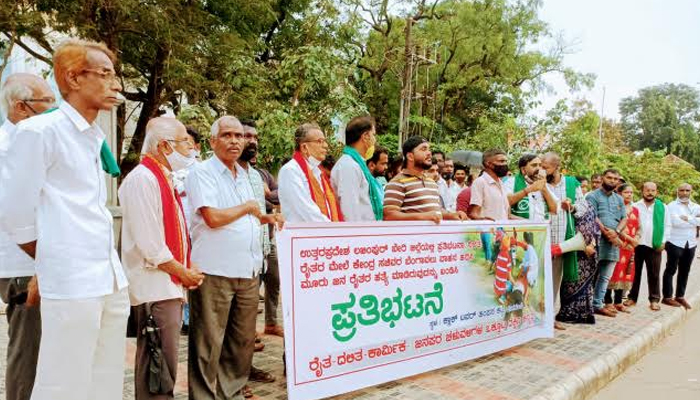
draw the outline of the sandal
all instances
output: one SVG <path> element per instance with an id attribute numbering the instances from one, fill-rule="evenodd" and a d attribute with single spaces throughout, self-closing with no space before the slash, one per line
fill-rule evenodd
<path id="1" fill-rule="evenodd" d="M 255 382 L 268 383 L 272 383 L 277 379 L 271 374 L 263 370 L 253 367 L 252 366 L 249 376 L 249 381 Z"/>
<path id="2" fill-rule="evenodd" d="M 634 300 L 628 299 L 621 303 L 626 307 L 632 307 L 636 305 L 636 302 Z"/>
<path id="3" fill-rule="evenodd" d="M 242 394 L 244 398 L 250 398 L 254 396 L 252 389 L 247 385 L 245 385 L 241 390 L 241 394 Z"/>
<path id="4" fill-rule="evenodd" d="M 653 311 L 659 311 L 661 307 L 660 306 L 658 303 L 659 302 L 652 302 L 649 307 Z"/>
<path id="5" fill-rule="evenodd" d="M 631 311 L 626 308 L 623 304 L 616 304 L 615 307 L 616 310 L 620 312 L 627 313 L 631 313 Z"/>

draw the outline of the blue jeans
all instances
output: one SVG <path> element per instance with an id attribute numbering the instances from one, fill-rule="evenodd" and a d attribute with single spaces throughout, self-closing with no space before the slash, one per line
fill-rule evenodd
<path id="1" fill-rule="evenodd" d="M 595 309 L 599 309 L 603 307 L 605 294 L 611 277 L 614 271 L 617 261 L 605 260 L 599 260 L 598 265 L 598 274 L 595 286 L 593 300 L 593 306 Z"/>
<path id="2" fill-rule="evenodd" d="M 495 261 L 493 249 L 493 244 L 492 237 L 493 239 L 493 234 L 486 232 L 482 232 L 480 236 L 484 253 L 486 260 L 491 262 Z"/>

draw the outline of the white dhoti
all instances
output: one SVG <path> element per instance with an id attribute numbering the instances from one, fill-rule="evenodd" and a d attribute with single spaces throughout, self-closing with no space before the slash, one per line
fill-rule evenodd
<path id="1" fill-rule="evenodd" d="M 39 353 L 36 378 L 31 400 L 122 400 L 126 341 L 126 328 L 129 311 L 128 290 L 124 289 L 116 293 L 96 298 L 59 300 L 41 298 L 42 324 L 42 336 Z"/>

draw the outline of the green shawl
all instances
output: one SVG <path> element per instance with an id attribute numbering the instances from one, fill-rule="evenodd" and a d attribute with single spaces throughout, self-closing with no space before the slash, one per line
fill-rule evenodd
<path id="1" fill-rule="evenodd" d="M 579 276 L 577 257 L 577 252 L 568 252 L 563 254 L 563 280 L 566 282 L 574 282 L 578 280 Z M 574 204 L 576 199 L 576 189 L 580 186 L 580 182 L 575 177 L 563 176 L 565 180 L 567 198 Z M 566 212 L 567 216 L 567 222 L 566 227 L 565 240 L 569 240 L 575 236 L 575 230 L 574 219 L 570 212 Z"/>
<path id="2" fill-rule="evenodd" d="M 355 149 L 346 145 L 343 150 L 343 153 L 349 156 L 360 166 L 365 178 L 369 184 L 369 193 L 370 201 L 375 216 L 375 220 L 379 221 L 383 221 L 383 191 L 380 183 L 372 175 L 367 166 L 365 161 Z"/>
<path id="3" fill-rule="evenodd" d="M 529 219 L 530 215 L 529 195 L 526 195 L 517 203 L 511 207 L 511 213 L 516 216 L 526 219 Z M 528 185 L 522 173 L 518 173 L 514 179 L 514 193 L 518 192 L 525 189 Z M 550 216 L 549 215 L 549 209 L 545 203 L 545 208 L 544 212 L 546 217 Z"/>
<path id="4" fill-rule="evenodd" d="M 654 249 L 660 248 L 663 244 L 664 231 L 665 215 L 665 207 L 664 203 L 660 200 L 656 198 L 655 202 L 653 214 L 653 226 L 652 245 Z"/>

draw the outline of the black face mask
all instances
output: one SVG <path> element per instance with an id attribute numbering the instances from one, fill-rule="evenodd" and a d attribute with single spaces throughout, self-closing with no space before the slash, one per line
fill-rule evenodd
<path id="1" fill-rule="evenodd" d="M 508 165 L 494 165 L 492 168 L 497 177 L 501 178 L 507 176 L 509 169 Z"/>
<path id="2" fill-rule="evenodd" d="M 243 161 L 248 162 L 252 159 L 257 155 L 257 145 L 251 144 L 247 146 L 246 146 L 241 154 L 240 159 Z"/>
<path id="3" fill-rule="evenodd" d="M 453 178 L 453 174 L 449 173 L 443 173 L 442 176 L 443 179 L 447 181 L 452 180 Z"/>
<path id="4" fill-rule="evenodd" d="M 616 187 L 617 186 L 611 185 L 606 184 L 608 183 L 603 183 L 602 186 L 607 192 L 613 191 Z"/>

